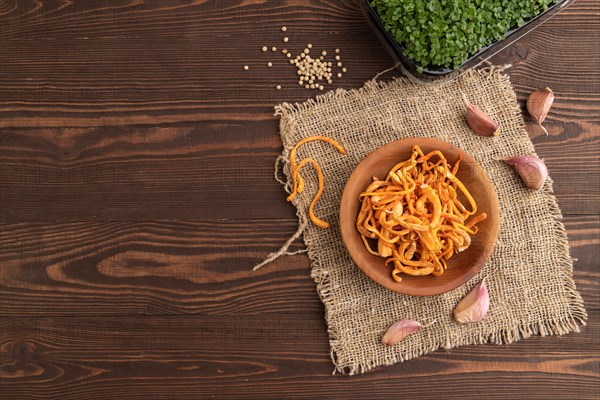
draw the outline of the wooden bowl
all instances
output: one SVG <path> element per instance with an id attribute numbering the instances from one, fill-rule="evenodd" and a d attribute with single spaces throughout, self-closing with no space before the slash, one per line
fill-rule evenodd
<path id="1" fill-rule="evenodd" d="M 446 142 L 431 138 L 410 138 L 392 142 L 374 151 L 358 164 L 347 183 L 341 199 L 340 216 L 341 233 L 346 247 L 353 260 L 369 278 L 392 291 L 415 296 L 428 296 L 441 294 L 456 288 L 465 283 L 479 272 L 492 253 L 498 236 L 499 226 L 499 205 L 493 186 L 480 165 L 468 154 Z M 367 251 L 355 226 L 360 206 L 359 195 L 372 181 L 373 175 L 382 180 L 396 163 L 410 158 L 414 144 L 418 144 L 425 154 L 433 150 L 440 150 L 452 165 L 457 161 L 459 154 L 463 157 L 457 176 L 471 193 L 478 206 L 477 215 L 483 211 L 488 215 L 487 219 L 478 224 L 478 233 L 472 237 L 472 243 L 466 250 L 453 256 L 447 261 L 448 269 L 440 276 L 410 276 L 402 273 L 402 282 L 395 282 L 391 275 L 392 268 L 384 264 L 385 259 L 371 254 Z"/>

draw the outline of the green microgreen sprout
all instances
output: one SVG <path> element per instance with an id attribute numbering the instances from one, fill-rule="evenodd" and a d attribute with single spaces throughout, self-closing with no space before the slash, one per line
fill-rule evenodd
<path id="1" fill-rule="evenodd" d="M 526 19 L 533 17 L 546 10 L 548 6 L 556 2 L 556 0 L 431 0 L 427 1 L 413 0 L 371 0 L 371 5 L 382 20 L 384 27 L 404 49 L 404 55 L 416 62 L 420 73 L 426 67 L 457 68 L 482 48 L 504 38 L 508 31 L 522 25 Z"/>

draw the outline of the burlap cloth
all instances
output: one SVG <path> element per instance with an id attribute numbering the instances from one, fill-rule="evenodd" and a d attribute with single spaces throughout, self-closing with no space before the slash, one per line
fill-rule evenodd
<path id="1" fill-rule="evenodd" d="M 513 169 L 499 160 L 518 155 L 535 154 L 508 76 L 498 69 L 488 68 L 466 74 L 451 82 L 423 85 L 397 79 L 389 83 L 369 82 L 359 90 L 338 90 L 297 105 L 284 103 L 276 107 L 284 150 L 278 162 L 283 161 L 288 192 L 291 182 L 288 153 L 295 143 L 308 136 L 324 135 L 339 141 L 348 151 L 343 156 L 325 142 L 310 142 L 298 150 L 298 160 L 310 155 L 323 167 L 326 191 L 315 207 L 316 214 L 332 225 L 327 231 L 307 222 L 307 208 L 316 190 L 316 177 L 310 167 L 302 169 L 308 186 L 305 192 L 294 199 L 312 266 L 312 274 L 324 306 L 335 371 L 352 374 L 365 372 L 377 366 L 408 360 L 441 348 L 449 349 L 463 345 L 485 343 L 507 344 L 535 334 L 544 336 L 578 331 L 588 318 L 572 278 L 572 262 L 560 211 L 553 193 L 550 178 L 540 192 L 526 189 Z M 390 141 L 413 136 L 435 137 L 464 149 L 480 163 L 494 184 L 501 208 L 501 229 L 494 253 L 479 275 L 464 285 L 446 294 L 430 297 L 412 297 L 392 292 L 371 281 L 351 260 L 341 239 L 338 214 L 341 195 L 346 182 L 354 168 L 367 154 Z M 490 310 L 486 318 L 478 323 L 462 325 L 452 320 L 452 312 L 457 303 L 486 275 L 491 299 Z M 482 138 L 474 134 L 466 123 L 462 93 L 502 125 L 500 138 Z M 394 321 L 406 318 L 424 322 L 436 320 L 434 325 L 420 331 L 391 348 L 381 345 L 381 336 Z"/>

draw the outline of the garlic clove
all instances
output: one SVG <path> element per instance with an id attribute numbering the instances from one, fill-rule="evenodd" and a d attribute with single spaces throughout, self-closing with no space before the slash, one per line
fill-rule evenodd
<path id="1" fill-rule="evenodd" d="M 530 189 L 536 190 L 540 190 L 548 176 L 547 167 L 543 161 L 533 156 L 518 156 L 503 160 L 508 164 L 514 167 L 517 172 L 521 177 L 526 186 Z"/>
<path id="2" fill-rule="evenodd" d="M 464 297 L 457 305 L 453 312 L 455 320 L 460 323 L 470 323 L 482 320 L 486 315 L 489 309 L 489 293 L 485 284 L 485 277 L 481 282 L 474 287 L 469 294 Z"/>
<path id="3" fill-rule="evenodd" d="M 392 346 L 398 343 L 404 339 L 408 336 L 413 334 L 420 330 L 422 326 L 419 322 L 407 319 L 403 319 L 396 322 L 389 327 L 387 331 L 382 338 L 382 343 L 387 346 Z"/>
<path id="4" fill-rule="evenodd" d="M 528 98 L 527 103 L 527 109 L 530 115 L 535 118 L 537 123 L 544 131 L 548 135 L 547 131 L 542 125 L 542 123 L 545 119 L 553 103 L 555 97 L 553 92 L 550 88 L 546 87 L 546 88 L 537 90 L 531 93 Z"/>
<path id="5" fill-rule="evenodd" d="M 498 136 L 499 134 L 500 128 L 499 124 L 477 107 L 469 102 L 464 95 L 464 99 L 466 107 L 466 115 L 467 121 L 469 125 L 478 135 L 487 137 Z"/>

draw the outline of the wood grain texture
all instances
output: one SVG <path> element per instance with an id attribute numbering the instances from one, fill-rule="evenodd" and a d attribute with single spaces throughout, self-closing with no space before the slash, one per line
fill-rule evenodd
<path id="1" fill-rule="evenodd" d="M 5 130 L 2 142 L 2 158 L 0 176 L 3 187 L 0 200 L 5 207 L 0 213 L 3 222 L 41 221 L 122 220 L 173 219 L 227 218 L 232 219 L 275 218 L 290 218 L 294 216 L 292 205 L 271 207 L 286 197 L 285 190 L 273 180 L 273 162 L 282 145 L 276 134 L 277 124 L 274 119 L 263 123 L 223 121 L 207 122 L 197 126 L 189 125 L 183 126 L 70 129 Z"/>
<path id="2" fill-rule="evenodd" d="M 225 112 L 230 119 L 249 119 L 269 115 L 273 104 L 283 101 L 301 101 L 313 95 L 297 85 L 295 72 L 280 53 L 263 55 L 259 50 L 263 45 L 284 47 L 279 27 L 286 24 L 293 40 L 284 46 L 298 52 L 311 40 L 326 49 L 341 47 L 349 73 L 333 87 L 357 87 L 380 71 L 390 66 L 391 61 L 365 23 L 358 7 L 358 0 L 325 0 L 309 3 L 298 1 L 184 1 L 173 4 L 167 1 L 116 1 L 112 3 L 47 1 L 40 5 L 32 0 L 5 0 L 1 38 L 3 47 L 1 80 L 3 88 L 2 126 L 83 126 L 149 124 L 192 121 L 200 122 Z M 554 108 L 548 121 L 573 121 L 573 115 L 586 116 L 586 122 L 599 122 L 595 102 L 598 91 L 598 21 L 591 16 L 598 6 L 588 0 L 575 3 L 555 18 L 497 56 L 494 61 L 515 64 L 516 89 L 528 92 L 542 80 L 564 95 L 565 103 Z M 264 65 L 269 59 L 276 65 L 267 71 Z M 241 68 L 246 63 L 254 68 L 244 73 Z M 285 91 L 274 90 L 276 84 L 284 84 Z"/>
<path id="3" fill-rule="evenodd" d="M 331 376 L 332 368 L 323 319 L 316 313 L 299 315 L 271 314 L 250 317 L 214 316 L 187 316 L 85 318 L 16 318 L 7 323 L 1 335 L 3 364 L 0 373 L 6 390 L 15 398 L 42 398 L 50 400 L 72 400 L 138 398 L 143 399 L 202 398 L 230 399 L 235 398 L 265 399 L 298 398 L 304 399 L 371 398 L 436 398 L 459 399 L 480 397 L 483 392 L 489 399 L 519 398 L 597 399 L 600 341 L 599 312 L 593 311 L 593 322 L 580 333 L 557 338 L 533 337 L 509 346 L 484 345 L 445 350 L 359 376 Z"/>
<path id="4" fill-rule="evenodd" d="M 10 316 L 127 315 L 190 314 L 234 315 L 276 313 L 321 313 L 322 308 L 309 273 L 310 266 L 306 255 L 285 257 L 256 272 L 250 272 L 251 268 L 284 242 L 296 229 L 295 219 L 273 221 L 264 219 L 238 222 L 220 221 L 90 222 L 48 224 L 32 223 L 3 225 L 0 233 L 2 272 L 0 276 L 0 315 Z M 576 281 L 588 308 L 598 308 L 600 272 L 597 267 L 600 245 L 600 235 L 596 228 L 600 222 L 598 217 L 567 216 L 565 220 L 573 255 L 578 260 L 575 266 Z M 303 248 L 299 243 L 292 250 Z"/>
<path id="5" fill-rule="evenodd" d="M 574 276 L 591 318 L 581 333 L 557 337 L 535 337 L 507 346 L 471 346 L 433 354 L 357 377 L 333 377 L 322 307 L 309 274 L 310 264 L 305 254 L 282 258 L 253 274 L 249 268 L 277 248 L 296 230 L 293 207 L 284 201 L 285 192 L 273 178 L 273 161 L 281 149 L 273 106 L 282 101 L 302 101 L 315 94 L 297 86 L 295 72 L 280 53 L 261 53 L 262 45 L 284 48 L 280 26 L 288 26 L 288 49 L 299 52 L 307 42 L 329 51 L 340 47 L 348 73 L 331 87 L 356 88 L 392 63 L 363 20 L 356 0 L 180 0 L 38 0 L 0 0 L 0 399 L 62 399 L 345 398 L 518 398 L 600 399 L 600 6 L 596 0 L 580 0 L 493 58 L 495 64 L 513 64 L 508 71 L 522 107 L 530 90 L 550 85 L 558 96 L 545 124 L 551 135 L 547 137 L 524 115 L 537 152 L 546 161 L 562 211 L 575 263 Z M 292 250 L 304 248 L 299 241 Z"/>
<path id="6" fill-rule="evenodd" d="M 3 222 L 109 220 L 145 220 L 149 217 L 164 219 L 185 219 L 228 218 L 232 219 L 289 218 L 294 217 L 293 206 L 281 202 L 286 196 L 282 188 L 273 180 L 273 163 L 281 148 L 281 143 L 276 134 L 277 124 L 276 120 L 239 122 L 215 120 L 196 125 L 186 124 L 155 127 L 139 126 L 59 129 L 55 128 L 18 129 L 5 128 L 0 139 L 0 179 L 3 189 L 0 193 L 0 217 Z M 587 129 L 536 138 L 536 151 L 547 163 L 551 177 L 555 180 L 554 190 L 565 213 L 600 214 L 600 136 L 598 131 Z"/>

